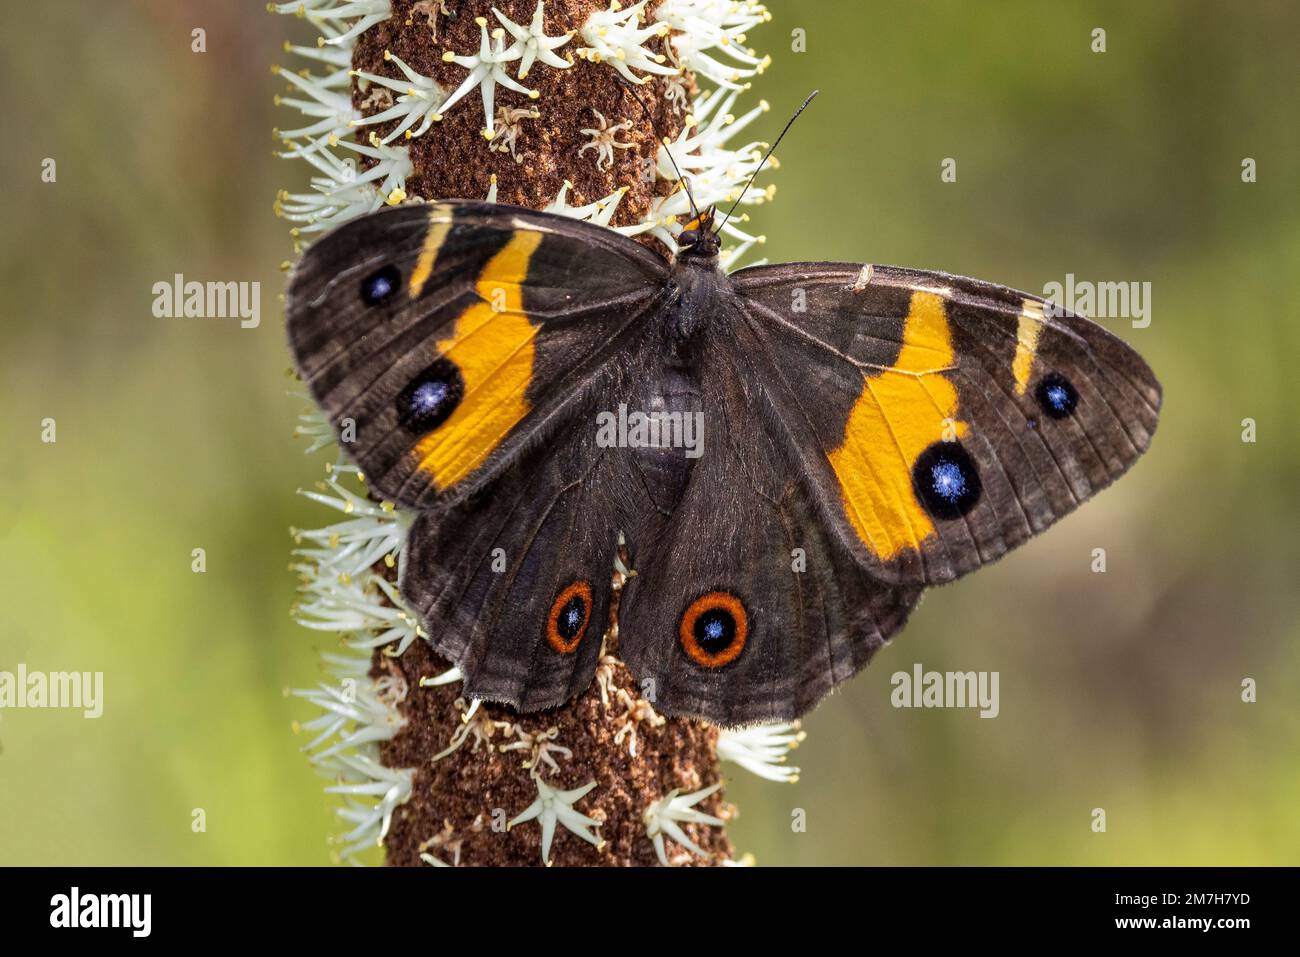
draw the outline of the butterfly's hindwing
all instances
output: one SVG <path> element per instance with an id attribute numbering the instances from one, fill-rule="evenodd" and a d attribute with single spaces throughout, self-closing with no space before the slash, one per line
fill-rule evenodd
<path id="1" fill-rule="evenodd" d="M 717 334 L 708 336 L 694 362 L 705 434 L 704 453 L 692 466 L 672 511 L 646 510 L 628 538 L 636 574 L 626 584 L 620 607 L 620 651 L 656 707 L 670 714 L 692 714 L 727 726 L 790 718 L 807 711 L 836 684 L 854 675 L 903 624 L 922 591 L 916 586 L 893 586 L 870 578 L 821 520 L 804 477 L 771 431 L 763 407 L 765 369 L 755 353 L 759 342 L 734 317 L 712 316 Z"/>
<path id="2" fill-rule="evenodd" d="M 435 650 L 461 668 L 467 695 L 507 702 L 525 712 L 555 706 L 585 689 L 592 679 L 608 620 L 618 523 L 610 497 L 613 463 L 574 430 L 551 448 L 532 451 L 484 492 L 440 511 L 422 513 L 411 529 L 401 590 L 404 600 L 420 615 Z"/>

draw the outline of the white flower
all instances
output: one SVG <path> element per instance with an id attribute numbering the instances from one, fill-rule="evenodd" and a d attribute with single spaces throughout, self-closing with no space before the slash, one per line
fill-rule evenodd
<path id="1" fill-rule="evenodd" d="M 572 805 L 596 787 L 596 781 L 592 781 L 582 787 L 570 790 L 557 790 L 550 787 L 535 773 L 533 777 L 538 791 L 538 797 L 532 804 L 507 824 L 507 829 L 534 819 L 540 819 L 542 834 L 541 850 L 543 863 L 547 866 L 551 866 L 550 851 L 557 823 L 601 850 L 605 842 L 598 836 L 589 831 L 588 827 L 599 827 L 601 822 L 580 813 Z"/>
<path id="2" fill-rule="evenodd" d="M 537 770 L 542 763 L 558 773 L 560 769 L 551 752 L 572 759 L 572 751 L 568 747 L 555 743 L 559 733 L 558 727 L 532 732 L 526 730 L 519 724 L 506 724 L 506 734 L 512 734 L 518 739 L 510 744 L 498 747 L 501 753 L 522 750 L 529 751 L 530 757 L 521 765 L 526 769 Z"/>
<path id="3" fill-rule="evenodd" d="M 324 487 L 336 495 L 299 490 L 306 497 L 350 515 L 349 520 L 314 530 L 291 530 L 297 543 L 308 545 L 294 550 L 302 583 L 300 590 L 303 596 L 291 611 L 298 623 L 313 630 L 340 632 L 347 646 L 359 651 L 383 647 L 392 655 L 399 655 L 424 633 L 415 615 L 405 608 L 394 584 L 370 570 L 378 561 L 401 571 L 402 549 L 411 518 L 388 503 L 377 504 L 343 487 L 335 478 Z"/>
<path id="4" fill-rule="evenodd" d="M 689 177 L 696 201 L 700 207 L 734 201 L 762 159 L 762 144 L 752 141 L 734 149 L 727 144 L 770 107 L 765 100 L 738 118 L 731 112 L 738 95 L 737 91 L 715 91 L 699 97 L 676 141 L 662 145 L 656 158 L 658 175 L 666 179 L 675 179 L 674 163 Z M 760 189 L 752 200 L 746 195 L 746 202 L 761 202 L 767 197 Z"/>
<path id="5" fill-rule="evenodd" d="M 368 183 L 377 183 L 379 200 L 389 205 L 395 205 L 407 199 L 405 188 L 406 178 L 411 175 L 413 169 L 408 148 L 400 146 L 385 146 L 372 132 L 369 146 L 344 140 L 339 141 L 337 145 L 375 161 L 364 173 L 354 177 L 349 185 L 353 187 Z"/>
<path id="6" fill-rule="evenodd" d="M 704 851 L 693 842 L 679 826 L 677 822 L 724 826 L 724 820 L 694 809 L 694 805 L 722 787 L 719 783 L 688 795 L 680 796 L 680 789 L 675 789 L 663 798 L 649 805 L 642 814 L 647 835 L 652 841 L 661 864 L 669 866 L 664 844 L 665 833 L 679 844 L 701 857 L 706 856 Z"/>
<path id="7" fill-rule="evenodd" d="M 325 188 L 313 180 L 313 193 L 292 193 L 282 190 L 278 195 L 274 205 L 275 214 L 292 222 L 307 224 L 293 227 L 290 232 L 295 239 L 300 239 L 308 234 L 324 231 L 358 216 L 372 211 L 382 205 L 382 199 L 373 189 L 359 188 L 354 190 L 339 188 Z M 302 247 L 301 243 L 295 245 L 295 251 L 300 251 Z"/>
<path id="8" fill-rule="evenodd" d="M 325 88 L 347 90 L 351 87 L 349 73 L 351 65 L 352 49 L 348 46 L 307 46 L 295 45 L 285 41 L 283 45 L 284 52 L 323 64 L 331 68 L 331 72 L 319 77 L 313 77 L 314 82 Z M 317 24 L 329 37 L 338 34 L 327 32 L 334 29 L 327 24 Z M 273 73 L 279 68 L 273 67 Z"/>
<path id="9" fill-rule="evenodd" d="M 792 783 L 798 780 L 800 768 L 785 765 L 789 752 L 798 746 L 806 737 L 798 722 L 792 722 L 753 726 L 748 728 L 723 730 L 719 735 L 717 752 L 720 759 L 736 763 L 747 770 L 767 780 Z"/>
<path id="10" fill-rule="evenodd" d="M 770 57 L 760 58 L 744 44 L 746 30 L 771 19 L 770 13 L 759 3 L 748 0 L 664 0 L 654 12 L 655 20 L 671 26 L 674 31 L 670 43 L 675 58 L 683 67 L 720 85 L 732 89 L 742 89 L 740 81 L 760 73 L 770 64 Z M 710 55 L 708 51 L 717 51 L 739 64 L 729 63 Z"/>
<path id="11" fill-rule="evenodd" d="M 408 25 L 412 23 L 415 15 L 423 15 L 431 33 L 431 38 L 436 41 L 437 37 L 437 19 L 440 14 L 444 16 L 453 15 L 453 11 L 448 9 L 447 4 L 448 0 L 417 0 L 411 7 L 406 21 Z"/>
<path id="12" fill-rule="evenodd" d="M 305 597 L 293 610 L 295 620 L 305 628 L 341 633 L 348 647 L 358 650 L 371 650 L 382 647 L 389 656 L 398 657 L 419 637 L 425 634 L 416 617 L 401 604 L 396 587 L 382 577 L 372 574 L 356 580 L 341 574 L 335 581 L 323 574 L 313 574 L 302 587 Z"/>
<path id="13" fill-rule="evenodd" d="M 628 188 L 624 187 L 602 200 L 581 206 L 570 206 L 567 201 L 567 195 L 572 186 L 571 181 L 565 180 L 560 190 L 553 201 L 545 207 L 544 211 L 570 217 L 576 219 L 588 220 L 604 211 L 607 203 L 615 208 Z"/>
<path id="14" fill-rule="evenodd" d="M 681 75 L 665 78 L 664 95 L 665 99 L 673 109 L 674 113 L 679 114 L 687 107 L 688 93 L 685 81 Z"/>
<path id="15" fill-rule="evenodd" d="M 353 70 L 350 75 L 399 93 L 395 103 L 389 108 L 380 112 L 353 120 L 350 125 L 354 127 L 387 122 L 399 119 L 403 121 L 380 142 L 387 144 L 399 136 L 409 139 L 423 135 L 433 123 L 441 118 L 440 110 L 446 99 L 445 92 L 435 81 L 416 72 L 390 51 L 385 50 L 384 59 L 396 64 L 406 77 L 406 83 L 376 74 Z M 420 126 L 413 131 L 411 129 L 418 121 Z"/>
<path id="16" fill-rule="evenodd" d="M 290 0 L 290 2 L 272 3 L 267 4 L 267 11 L 288 15 L 293 15 L 301 18 L 311 16 L 319 11 L 326 10 L 338 4 L 339 0 Z"/>
<path id="17" fill-rule="evenodd" d="M 636 144 L 620 142 L 616 139 L 619 133 L 631 130 L 632 122 L 627 120 L 611 125 L 604 115 L 592 106 L 591 111 L 596 117 L 600 128 L 584 128 L 579 132 L 591 138 L 591 142 L 584 145 L 578 151 L 580 156 L 589 149 L 596 151 L 596 167 L 601 170 L 607 170 L 612 166 L 614 158 L 614 149 L 625 150 L 634 148 Z"/>
<path id="18" fill-rule="evenodd" d="M 349 801 L 337 814 L 353 827 L 337 839 L 346 845 L 338 856 L 346 861 L 364 849 L 380 845 L 389 828 L 393 811 L 411 797 L 413 769 L 389 769 L 369 754 L 338 755 L 339 783 L 325 789 L 327 793 L 346 795 Z"/>
<path id="19" fill-rule="evenodd" d="M 522 121 L 526 119 L 538 119 L 541 115 L 540 110 L 500 106 L 497 110 L 497 126 L 489 145 L 490 150 L 510 153 L 517 164 L 523 160 L 516 152 L 517 140 L 522 130 Z"/>
<path id="20" fill-rule="evenodd" d="M 410 796 L 411 771 L 388 769 L 378 762 L 377 742 L 391 739 L 404 724 L 396 705 L 407 695 L 406 682 L 395 673 L 377 681 L 370 678 L 371 656 L 326 654 L 321 657 L 335 683 L 292 692 L 320 708 L 323 714 L 294 729 L 316 735 L 302 750 L 310 752 L 312 765 L 322 774 L 336 782 L 326 791 L 348 795 L 345 805 L 338 810 L 339 817 L 349 825 L 349 831 L 334 840 L 346 845 L 338 854 L 339 859 L 351 862 L 355 854 L 376 845 L 387 831 L 393 810 Z"/>
<path id="21" fill-rule="evenodd" d="M 369 656 L 361 657 L 351 660 L 335 655 L 329 658 L 346 668 L 364 663 L 365 671 L 342 678 L 335 684 L 321 683 L 314 689 L 294 689 L 293 695 L 308 701 L 321 710 L 321 715 L 294 728 L 316 735 L 300 750 L 310 753 L 311 762 L 317 764 L 372 742 L 392 739 L 405 722 L 393 705 L 405 698 L 406 689 L 387 684 L 383 686 L 368 677 Z"/>
<path id="22" fill-rule="evenodd" d="M 334 440 L 334 429 L 325 416 L 313 403 L 309 409 L 298 416 L 299 424 L 294 430 L 295 436 L 305 436 L 311 440 L 304 454 L 310 454 L 332 444 Z M 309 402 L 313 402 L 307 395 L 296 392 L 295 396 Z"/>
<path id="23" fill-rule="evenodd" d="M 516 44 L 507 49 L 504 42 L 505 29 L 499 28 L 489 37 L 486 18 L 478 17 L 475 22 L 481 27 L 481 48 L 477 55 L 461 56 L 449 50 L 442 55 L 445 62 L 453 62 L 469 70 L 469 75 L 439 108 L 444 113 L 475 88 L 480 86 L 486 124 L 481 133 L 490 141 L 495 134 L 494 119 L 495 85 L 500 85 L 536 100 L 540 92 L 521 85 L 509 76 L 505 66 L 523 56 L 522 46 Z"/>
<path id="24" fill-rule="evenodd" d="M 316 547 L 296 549 L 294 553 L 316 563 L 330 578 L 338 575 L 359 576 L 382 559 L 389 568 L 394 567 L 411 522 L 411 516 L 405 512 L 398 512 L 390 502 L 376 503 L 345 488 L 335 479 L 331 478 L 326 487 L 334 492 L 333 497 L 322 492 L 299 491 L 305 497 L 349 515 L 349 520 L 313 530 L 291 529 L 297 543 L 309 542 Z"/>
<path id="25" fill-rule="evenodd" d="M 625 194 L 629 191 L 629 187 L 621 187 L 603 198 L 582 206 L 570 206 L 567 201 L 567 195 L 573 184 L 566 180 L 554 200 L 543 209 L 547 212 L 558 214 L 612 228 L 621 233 L 630 236 L 649 231 L 655 225 L 652 221 L 617 227 L 610 226 L 611 220 Z"/>
<path id="26" fill-rule="evenodd" d="M 624 10 L 615 0 L 609 10 L 591 13 L 578 32 L 589 45 L 578 49 L 578 55 L 594 63 L 609 63 L 626 79 L 639 85 L 646 80 L 631 71 L 635 70 L 668 76 L 678 73 L 678 68 L 665 65 L 666 55 L 652 54 L 642 45 L 651 37 L 666 37 L 671 29 L 667 23 L 655 24 L 641 27 L 642 11 L 648 0 L 643 0 Z"/>
<path id="27" fill-rule="evenodd" d="M 419 679 L 419 687 L 434 687 L 454 683 L 463 679 L 462 673 L 458 667 L 453 667 L 436 676 L 424 676 Z"/>
<path id="28" fill-rule="evenodd" d="M 351 123 L 359 117 L 359 113 L 352 105 L 350 92 L 346 88 L 340 89 L 331 87 L 309 73 L 300 74 L 274 67 L 272 71 L 308 95 L 309 99 L 277 95 L 274 99 L 275 105 L 296 108 L 306 117 L 317 121 L 291 130 L 278 130 L 272 131 L 286 141 L 317 137 L 324 138 L 345 133 Z"/>
<path id="29" fill-rule="evenodd" d="M 516 24 L 494 7 L 492 12 L 516 41 L 511 47 L 511 53 L 517 49 L 521 62 L 517 78 L 525 79 L 534 62 L 538 61 L 558 69 L 567 69 L 573 64 L 552 51 L 566 44 L 573 36 L 572 32 L 550 37 L 544 34 L 544 3 L 539 0 L 530 25 L 526 27 Z"/>
<path id="30" fill-rule="evenodd" d="M 629 756 L 636 758 L 638 739 L 637 725 L 643 722 L 653 728 L 663 727 L 667 720 L 655 711 L 651 703 L 643 698 L 633 698 L 624 688 L 617 688 L 616 698 L 623 704 L 625 711 L 620 725 L 614 737 L 614 743 L 620 746 L 625 738 L 629 741 Z"/>
<path id="31" fill-rule="evenodd" d="M 452 704 L 462 715 L 462 723 L 452 736 L 446 748 L 432 757 L 430 763 L 436 763 L 456 751 L 473 735 L 474 741 L 471 750 L 477 754 L 480 744 L 486 744 L 491 751 L 491 739 L 499 729 L 508 733 L 515 727 L 508 722 L 495 721 L 485 712 L 480 712 L 480 699 L 475 699 L 467 706 L 464 698 L 457 698 Z M 421 678 L 420 687 L 426 686 L 426 680 Z M 456 674 L 459 681 L 459 673 L 457 669 L 452 669 Z M 438 683 L 436 679 L 429 684 Z"/>
<path id="32" fill-rule="evenodd" d="M 274 205 L 276 214 L 292 222 L 304 224 L 290 230 L 293 237 L 324 231 L 355 217 L 375 210 L 385 203 L 394 204 L 406 199 L 405 182 L 413 169 L 406 147 L 381 146 L 376 136 L 369 147 L 332 137 L 328 146 L 344 148 L 375 160 L 375 164 L 363 173 L 358 173 L 356 161 L 341 159 L 325 147 L 281 155 L 304 159 L 324 174 L 310 179 L 311 192 L 296 194 L 281 190 Z"/>
<path id="33" fill-rule="evenodd" d="M 359 35 L 372 26 L 387 19 L 392 15 L 391 0 L 296 0 L 296 2 L 274 3 L 268 4 L 268 11 L 305 17 L 315 24 L 321 25 L 323 34 L 318 43 L 332 45 L 350 45 Z M 347 29 L 339 32 L 324 29 L 324 24 L 329 24 L 331 28 L 339 24 L 347 24 Z M 355 17 L 359 19 L 349 24 L 345 23 Z"/>

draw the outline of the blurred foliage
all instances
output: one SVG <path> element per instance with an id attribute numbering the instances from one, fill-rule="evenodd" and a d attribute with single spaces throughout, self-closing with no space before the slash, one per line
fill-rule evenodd
<path id="1" fill-rule="evenodd" d="M 1154 319 L 1147 330 L 1106 323 L 1143 351 L 1166 385 L 1163 423 L 1151 452 L 1117 488 L 996 566 L 928 596 L 905 634 L 807 720 L 799 784 L 769 785 L 733 768 L 734 839 L 764 864 L 1300 863 L 1300 669 L 1294 385 L 1300 221 L 1294 69 L 1300 11 L 1291 3 L 817 2 L 773 1 L 774 20 L 751 38 L 776 61 L 754 90 L 774 106 L 757 135 L 772 136 L 809 88 L 823 93 L 782 147 L 777 202 L 753 211 L 771 259 L 848 259 L 940 268 L 1036 291 L 1072 272 L 1080 279 L 1151 281 Z M 276 296 L 290 242 L 269 209 L 276 190 L 302 181 L 272 154 L 272 63 L 293 21 L 264 14 L 261 3 L 50 1 L 10 11 L 0 42 L 8 146 L 0 157 L 8 227 L 0 237 L 7 300 L 1 393 L 7 413 L 6 506 L 0 513 L 0 668 L 105 671 L 106 714 L 95 722 L 61 711 L 0 712 L 0 864 L 324 863 L 332 817 L 289 724 L 312 713 L 281 690 L 312 683 L 328 639 L 292 625 L 287 528 L 322 519 L 293 489 L 319 479 L 322 460 L 300 455 Z M 890 674 L 917 662 L 929 669 L 1000 671 L 1001 716 L 890 708 Z M 151 285 L 180 271 L 188 278 L 262 282 L 263 324 L 153 318 Z M 58 444 L 39 442 L 40 420 L 57 418 Z M 1242 677 L 1259 681 L 1259 703 L 1240 702 Z M 189 52 L 192 27 L 207 29 L 208 53 Z M 1094 547 L 1108 549 L 1108 573 L 1089 572 Z M 42 158 L 58 160 L 57 184 L 40 182 Z M 939 182 L 942 158 L 957 159 L 957 183 Z M 193 547 L 207 549 L 207 574 L 189 571 Z M 1242 184 L 1240 162 L 1255 157 L 1260 181 Z M 1092 808 L 1108 811 L 1108 833 L 1090 831 Z M 1090 31 L 1106 28 L 1108 52 L 1090 52 Z M 1240 441 L 1244 417 L 1258 420 L 1258 443 Z M 191 809 L 207 810 L 207 833 L 191 833 Z M 806 30 L 807 53 L 790 51 L 793 29 Z M 791 831 L 794 809 L 807 811 L 807 833 Z"/>

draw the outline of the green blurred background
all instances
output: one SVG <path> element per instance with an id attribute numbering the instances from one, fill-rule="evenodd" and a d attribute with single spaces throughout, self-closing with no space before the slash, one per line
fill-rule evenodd
<path id="1" fill-rule="evenodd" d="M 903 637 L 808 719 L 797 785 L 765 784 L 728 764 L 736 846 L 764 864 L 1300 864 L 1300 604 L 1297 599 L 1298 453 L 1295 401 L 1300 241 L 1296 75 L 1300 12 L 1293 3 L 771 2 L 774 20 L 749 38 L 775 62 L 753 91 L 774 105 L 754 134 L 770 138 L 809 88 L 823 93 L 782 148 L 777 202 L 752 211 L 770 259 L 847 259 L 940 268 L 1036 291 L 1065 277 L 1153 283 L 1151 327 L 1106 323 L 1142 351 L 1165 384 L 1164 418 L 1152 451 L 1118 487 L 996 566 L 928 596 Z M 6 445 L 0 513 L 0 669 L 104 671 L 106 714 L 95 722 L 61 711 L 0 711 L 0 864 L 324 864 L 333 814 L 289 727 L 314 713 L 282 690 L 314 682 L 328 638 L 292 624 L 288 526 L 320 524 L 321 511 L 293 494 L 322 474 L 290 436 L 296 416 L 276 296 L 290 243 L 270 207 L 277 188 L 301 184 L 302 171 L 272 157 L 272 64 L 296 22 L 266 14 L 259 2 L 48 2 L 10 5 L 0 43 L 4 97 L 3 376 Z M 1000 671 L 1001 716 L 890 708 L 890 674 L 919 662 L 928 669 Z M 151 285 L 179 271 L 189 278 L 262 281 L 263 325 L 153 318 Z M 1108 573 L 1089 571 L 1094 547 L 1108 549 Z M 189 51 L 193 27 L 206 28 L 208 53 Z M 190 572 L 192 548 L 207 549 L 207 574 Z M 957 159 L 957 183 L 940 183 L 942 158 Z M 39 441 L 43 418 L 57 419 L 57 444 Z M 1258 183 L 1241 182 L 1242 158 L 1258 161 Z M 1258 703 L 1240 701 L 1245 676 L 1258 680 Z M 1092 28 L 1107 30 L 1107 53 L 1090 52 Z M 57 159 L 57 183 L 40 182 L 43 158 Z M 206 809 L 207 833 L 191 833 L 191 809 Z M 1106 808 L 1108 832 L 1092 833 L 1092 808 Z M 1258 442 L 1241 442 L 1243 418 L 1258 421 Z M 793 29 L 806 29 L 807 53 L 791 52 Z M 791 830 L 794 809 L 807 812 L 807 832 Z"/>

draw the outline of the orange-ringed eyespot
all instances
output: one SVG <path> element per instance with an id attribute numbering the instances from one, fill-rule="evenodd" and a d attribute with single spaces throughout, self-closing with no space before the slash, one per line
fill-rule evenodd
<path id="1" fill-rule="evenodd" d="M 741 654 L 747 640 L 749 627 L 748 616 L 743 604 L 736 596 L 724 591 L 711 591 L 694 600 L 685 610 L 679 623 L 679 639 L 684 651 L 695 663 L 708 668 L 719 668 L 732 662 Z"/>
<path id="2" fill-rule="evenodd" d="M 577 580 L 566 587 L 554 600 L 548 616 L 546 634 L 548 644 L 557 652 L 568 654 L 576 650 L 585 634 L 590 620 L 592 605 L 592 589 L 586 580 Z"/>

